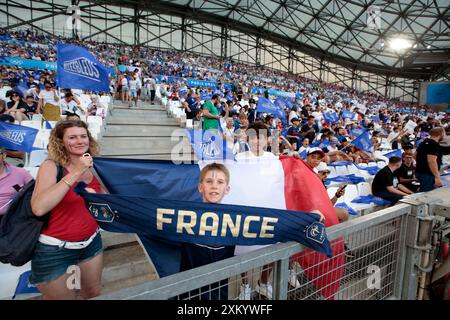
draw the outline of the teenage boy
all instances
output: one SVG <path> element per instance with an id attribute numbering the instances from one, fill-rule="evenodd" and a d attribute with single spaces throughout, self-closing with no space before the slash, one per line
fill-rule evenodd
<path id="1" fill-rule="evenodd" d="M 288 129 L 287 133 L 287 137 L 292 146 L 293 146 L 294 150 L 298 150 L 299 149 L 302 138 L 299 127 L 300 121 L 298 118 L 294 118 L 292 119 L 291 120 L 292 126 Z"/>
<path id="2" fill-rule="evenodd" d="M 230 175 L 228 169 L 222 164 L 212 163 L 205 166 L 200 173 L 198 189 L 202 196 L 203 203 L 220 203 L 225 195 L 229 193 L 230 189 L 229 183 L 230 179 Z M 191 269 L 222 260 L 235 256 L 234 255 L 235 246 L 212 246 L 200 244 L 184 243 L 182 248 L 181 267 L 181 271 L 185 271 Z M 227 279 L 204 287 L 200 289 L 201 295 L 197 297 L 202 300 L 228 300 L 228 292 Z M 199 294 L 197 289 L 190 293 L 195 296 Z"/>

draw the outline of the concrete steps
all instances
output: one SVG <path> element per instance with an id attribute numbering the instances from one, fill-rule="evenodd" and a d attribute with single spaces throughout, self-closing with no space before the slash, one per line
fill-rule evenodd
<path id="1" fill-rule="evenodd" d="M 131 137 L 129 136 L 125 137 L 103 136 L 100 143 L 101 152 L 103 156 L 124 156 L 129 155 L 131 159 L 136 155 L 146 155 L 169 154 L 173 152 L 177 152 L 185 148 L 185 150 L 190 150 L 190 144 L 180 138 L 176 141 L 171 141 L 169 137 Z"/>
<path id="2" fill-rule="evenodd" d="M 100 142 L 100 148 L 102 156 L 111 157 L 149 159 L 172 160 L 172 153 L 182 154 L 175 159 L 183 161 L 193 161 L 192 151 L 189 142 L 184 137 L 184 129 L 180 128 L 180 121 L 174 118 L 169 117 L 165 107 L 161 105 L 147 105 L 142 102 L 140 102 L 138 107 L 131 107 L 123 104 L 115 105 L 111 114 L 106 120 L 106 129 L 103 133 Z"/>
<path id="3" fill-rule="evenodd" d="M 104 254 L 104 265 L 102 277 L 102 293 L 112 292 L 120 289 L 136 285 L 156 279 L 157 276 L 146 256 L 143 249 L 138 242 L 132 242 L 105 249 Z"/>

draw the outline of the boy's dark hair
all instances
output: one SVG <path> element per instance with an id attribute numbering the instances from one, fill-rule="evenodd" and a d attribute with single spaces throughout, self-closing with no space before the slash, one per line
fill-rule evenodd
<path id="1" fill-rule="evenodd" d="M 253 122 L 248 126 L 246 130 L 248 133 L 248 135 L 255 135 L 255 132 L 258 137 L 259 137 L 259 135 L 264 133 L 267 134 L 267 137 L 270 137 L 271 134 L 267 127 L 264 123 L 260 122 Z M 259 132 L 262 131 L 261 133 Z"/>
<path id="2" fill-rule="evenodd" d="M 409 144 L 405 144 L 403 147 L 403 150 L 406 151 L 406 150 L 410 150 L 414 149 L 414 146 L 412 144 L 408 143 Z"/>
<path id="3" fill-rule="evenodd" d="M 389 159 L 389 164 L 396 164 L 402 161 L 402 159 L 400 157 L 394 156 L 390 158 Z"/>
<path id="4" fill-rule="evenodd" d="M 202 183 L 206 175 L 209 171 L 216 170 L 223 172 L 225 175 L 227 184 L 229 183 L 230 179 L 230 175 L 229 171 L 226 167 L 225 165 L 217 163 L 212 163 L 207 165 L 201 170 L 199 178 L 199 183 Z"/>

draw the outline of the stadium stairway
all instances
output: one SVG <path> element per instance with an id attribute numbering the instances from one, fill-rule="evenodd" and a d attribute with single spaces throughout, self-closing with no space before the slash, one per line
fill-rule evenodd
<path id="1" fill-rule="evenodd" d="M 184 154 L 176 158 L 179 160 L 188 161 L 192 161 L 194 157 L 188 141 L 184 137 L 183 123 L 178 119 L 169 117 L 166 107 L 159 105 L 144 105 L 141 101 L 138 107 L 132 107 L 119 103 L 115 105 L 110 116 L 106 118 L 106 128 L 100 141 L 100 149 L 103 157 L 146 159 L 171 160 L 173 151 L 188 150 Z"/>

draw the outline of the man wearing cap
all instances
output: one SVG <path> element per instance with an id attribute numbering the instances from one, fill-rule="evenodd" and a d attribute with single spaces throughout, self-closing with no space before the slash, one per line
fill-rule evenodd
<path id="1" fill-rule="evenodd" d="M 324 185 L 325 187 L 325 183 L 327 178 L 330 173 L 330 171 L 326 163 L 324 162 L 320 162 L 316 169 L 317 169 L 317 173 L 319 177 Z M 335 207 L 335 210 L 337 215 L 340 222 L 344 222 L 348 220 L 349 218 L 348 210 L 344 208 L 341 208 Z M 345 193 L 345 188 L 341 186 L 342 187 L 339 187 L 334 196 L 330 199 L 333 205 L 335 205 L 339 198 L 341 198 Z"/>
<path id="2" fill-rule="evenodd" d="M 300 143 L 302 139 L 302 136 L 301 136 L 299 127 L 300 121 L 298 118 L 292 118 L 291 120 L 292 126 L 288 129 L 287 133 L 287 137 L 292 146 L 293 146 L 294 150 L 298 150 L 299 146 L 300 148 Z"/>
<path id="3" fill-rule="evenodd" d="M 317 167 L 324 158 L 325 156 L 325 154 L 322 149 L 321 149 L 317 147 L 312 147 L 314 148 L 310 148 L 307 154 L 306 161 L 305 161 L 317 174 Z"/>

